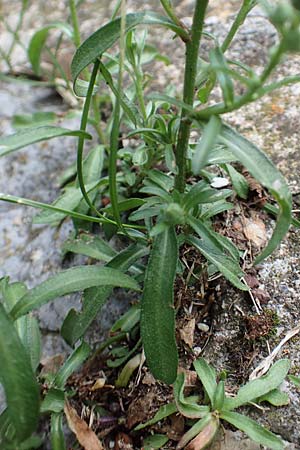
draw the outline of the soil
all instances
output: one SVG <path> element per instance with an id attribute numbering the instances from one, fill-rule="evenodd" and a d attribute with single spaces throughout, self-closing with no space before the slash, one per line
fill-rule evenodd
<path id="1" fill-rule="evenodd" d="M 269 235 L 274 224 L 272 218 L 263 213 L 259 206 L 266 193 L 254 182 L 249 202 L 236 202 L 235 209 L 215 223 L 216 228 L 236 241 L 245 252 L 244 266 L 253 297 L 235 290 L 222 278 L 208 281 L 204 271 L 193 290 L 186 286 L 185 279 L 191 274 L 188 268 L 176 285 L 176 302 L 181 305 L 177 323 L 177 335 L 182 367 L 188 371 L 195 356 L 202 355 L 219 371 L 226 371 L 228 389 L 233 392 L 248 379 L 249 375 L 269 354 L 289 331 L 299 326 L 300 249 L 298 229 L 292 227 L 278 250 L 260 265 L 253 268 L 251 262 L 259 250 L 256 231 L 252 237 L 245 233 L 246 224 L 256 225 L 264 237 Z M 106 448 L 123 449 L 142 448 L 142 438 L 151 432 L 167 433 L 171 440 L 164 448 L 174 449 L 186 425 L 177 416 L 139 433 L 132 431 L 134 426 L 151 418 L 159 407 L 172 399 L 170 388 L 154 381 L 144 365 L 126 388 L 113 388 L 119 369 L 105 369 L 106 353 L 69 380 L 69 388 L 76 387 L 78 393 L 72 404 L 103 441 Z M 59 249 L 72 230 L 71 222 L 67 221 L 58 229 L 31 224 L 35 211 L 2 203 L 0 207 L 0 229 L 1 255 L 0 276 L 9 275 L 12 281 L 21 280 L 31 287 L 63 267 L 86 262 L 78 256 L 71 261 L 64 260 Z M 287 178 L 293 195 L 295 211 L 299 209 L 300 195 L 299 181 L 300 165 L 298 140 L 300 87 L 296 85 L 283 88 L 255 103 L 245 107 L 236 114 L 226 114 L 225 120 L 267 152 Z M 0 191 L 47 202 L 53 201 L 59 192 L 58 177 L 75 160 L 75 143 L 70 137 L 32 146 L 0 160 Z M 69 106 L 49 88 L 31 88 L 26 85 L 1 82 L 0 95 L 2 110 L 0 114 L 0 129 L 3 134 L 12 133 L 11 118 L 16 114 L 43 110 L 61 113 L 60 123 L 71 128 L 78 128 L 78 119 L 68 119 L 66 115 Z M 276 40 L 275 30 L 264 18 L 262 12 L 255 8 L 232 45 L 230 52 L 231 59 L 240 59 L 257 71 L 262 70 L 267 58 L 267 52 Z M 300 398 L 296 386 L 286 381 L 283 387 L 290 397 L 290 405 L 280 408 L 264 407 L 264 412 L 253 407 L 244 409 L 248 415 L 282 436 L 287 443 L 286 449 L 300 449 Z M 80 296 L 69 296 L 43 307 L 38 313 L 43 335 L 43 359 L 59 354 L 65 356 L 69 351 L 68 347 L 59 335 L 60 325 L 70 307 L 80 308 Z M 158 90 L 171 83 L 180 93 L 184 48 L 170 39 L 170 34 L 151 30 L 149 38 L 172 60 L 168 67 L 158 62 L 151 69 Z M 31 2 L 21 34 L 22 41 L 26 46 L 33 32 L 46 22 L 64 19 L 67 5 L 64 1 L 50 0 L 46 2 Z M 103 338 L 119 314 L 124 311 L 132 299 L 125 300 L 121 291 L 115 293 L 88 336 L 92 345 Z M 222 39 L 240 2 L 236 1 L 220 2 L 212 0 L 205 28 Z M 112 6 L 90 0 L 85 2 L 80 11 L 83 35 L 87 36 L 107 20 Z M 242 434 L 226 428 L 213 449 L 260 449 Z M 300 375 L 300 334 L 296 334 L 279 351 L 277 358 L 289 358 L 291 362 L 291 374 Z M 274 78 L 300 73 L 299 57 L 292 55 L 286 58 Z M 12 27 L 17 21 L 17 12 L 21 2 L 4 0 L 1 4 L 1 11 Z M 15 72 L 28 72 L 30 68 L 24 51 L 17 45 L 11 59 Z M 128 1 L 128 10 L 158 9 L 157 2 L 142 2 Z M 194 2 L 189 0 L 175 2 L 179 14 L 187 20 Z M 189 248 L 185 248 L 184 257 L 189 268 L 204 263 Z M 1 21 L 1 49 L 8 49 L 11 37 Z M 66 44 L 61 57 L 66 66 L 71 59 L 73 48 Z M 96 416 L 89 406 L 94 402 L 107 410 L 106 416 Z M 90 390 L 96 380 L 103 377 L 103 369 L 106 377 L 104 389 Z M 189 372 L 193 390 L 199 392 L 199 385 L 194 383 L 193 372 Z M 206 40 L 202 50 L 204 56 L 209 48 Z M 2 60 L 0 66 L 5 72 L 7 68 Z M 129 341 L 126 345 L 133 346 L 134 342 Z M 215 99 L 221 94 L 216 91 Z"/>

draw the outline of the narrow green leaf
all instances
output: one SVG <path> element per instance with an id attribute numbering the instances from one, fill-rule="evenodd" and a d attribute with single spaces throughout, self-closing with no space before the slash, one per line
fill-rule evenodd
<path id="1" fill-rule="evenodd" d="M 205 180 L 201 180 L 201 181 L 193 185 L 189 191 L 184 198 L 184 206 L 186 210 L 193 208 L 198 205 L 201 204 L 213 203 L 227 198 L 232 194 L 232 190 L 228 189 L 223 189 L 219 190 L 211 188 Z"/>
<path id="2" fill-rule="evenodd" d="M 3 156 L 19 149 L 38 142 L 51 139 L 56 137 L 65 136 L 82 136 L 86 139 L 93 139 L 88 133 L 77 130 L 71 130 L 59 127 L 51 126 L 41 126 L 43 127 L 27 128 L 22 130 L 12 135 L 6 136 L 0 138 L 0 156 Z"/>
<path id="3" fill-rule="evenodd" d="M 168 95 L 163 94 L 153 92 L 155 93 L 151 93 L 151 97 L 148 98 L 152 100 L 153 101 L 158 101 L 172 105 L 176 106 L 180 109 L 184 109 L 191 112 L 194 112 L 194 108 L 183 101 L 175 98 Z"/>
<path id="4" fill-rule="evenodd" d="M 116 255 L 116 251 L 103 239 L 98 236 L 87 234 L 82 233 L 77 237 L 73 239 L 69 239 L 65 241 L 62 247 L 62 251 L 65 253 L 67 252 L 71 252 L 84 255 L 98 260 L 108 262 Z"/>
<path id="5" fill-rule="evenodd" d="M 122 200 L 118 202 L 118 208 L 120 212 L 129 211 L 127 210 L 133 209 L 145 204 L 145 200 L 144 200 L 140 198 L 132 198 L 128 199 Z M 112 208 L 111 206 L 107 206 L 101 211 L 104 213 L 112 214 Z"/>
<path id="6" fill-rule="evenodd" d="M 68 314 L 63 324 L 61 332 L 64 338 L 69 345 L 74 345 L 78 339 L 82 337 L 113 290 L 111 286 L 100 286 L 96 288 L 93 287 L 85 290 L 84 292 L 82 312 L 79 313 L 72 309 Z M 144 256 L 148 253 L 148 249 L 144 246 L 137 244 L 133 244 L 121 252 L 107 263 L 107 268 L 119 269 L 122 272 L 127 270 L 140 258 Z"/>
<path id="7" fill-rule="evenodd" d="M 192 169 L 194 174 L 198 175 L 200 170 L 204 168 L 207 164 L 208 159 L 211 152 L 217 140 L 219 133 L 221 129 L 221 121 L 218 116 L 211 116 L 208 123 L 204 127 L 203 133 L 199 141 L 196 146 L 194 151 L 194 155 L 192 161 Z"/>
<path id="8" fill-rule="evenodd" d="M 71 187 L 66 187 L 63 192 L 51 205 L 55 207 L 64 210 L 68 210 L 72 211 L 76 209 L 82 198 L 82 193 L 79 188 Z M 54 226 L 58 225 L 66 216 L 65 214 L 51 210 L 44 210 L 34 217 L 33 222 L 35 224 L 48 224 Z"/>
<path id="9" fill-rule="evenodd" d="M 271 405 L 279 407 L 280 406 L 284 406 L 289 404 L 290 403 L 290 399 L 287 393 L 282 391 L 278 388 L 271 391 L 255 400 L 255 403 L 259 403 L 265 401 L 271 404 Z"/>
<path id="10" fill-rule="evenodd" d="M 54 450 L 66 450 L 66 448 L 63 429 L 63 420 L 62 422 L 63 415 L 60 413 L 53 413 L 51 416 L 51 429 L 50 433 L 51 449 Z"/>
<path id="11" fill-rule="evenodd" d="M 72 77 L 74 81 L 74 90 L 77 95 L 76 84 L 76 80 L 82 71 L 116 43 L 120 36 L 120 27 L 121 19 L 119 18 L 108 23 L 99 29 L 88 38 L 77 50 L 71 64 Z M 187 36 L 187 32 L 167 18 L 150 11 L 146 11 L 138 13 L 126 15 L 126 32 L 141 24 L 158 25 L 169 28 L 180 36 Z"/>
<path id="12" fill-rule="evenodd" d="M 91 351 L 90 346 L 83 341 L 82 344 L 74 350 L 56 374 L 53 383 L 57 388 L 62 389 L 65 385 L 70 375 L 74 373 L 83 363 L 88 357 Z"/>
<path id="13" fill-rule="evenodd" d="M 146 271 L 143 295 L 141 305 L 141 333 L 147 362 L 151 371 L 156 378 L 170 384 L 175 381 L 177 373 L 178 357 L 175 336 L 175 318 L 173 286 L 175 278 L 178 255 L 178 246 L 174 227 L 169 227 L 154 238 L 153 245 L 150 255 Z"/>
<path id="14" fill-rule="evenodd" d="M 213 404 L 217 387 L 216 378 L 216 374 L 215 369 L 206 362 L 204 358 L 199 358 L 193 362 L 194 367 L 201 382 L 210 400 L 210 403 Z"/>
<path id="15" fill-rule="evenodd" d="M 139 290 L 139 286 L 133 279 L 119 271 L 110 267 L 88 266 L 80 266 L 65 270 L 51 277 L 34 288 L 30 290 L 20 300 L 11 311 L 11 315 L 14 320 L 34 309 L 36 309 L 49 301 L 61 296 L 77 291 L 81 291 L 94 286 L 113 286 L 122 287 L 135 290 Z"/>
<path id="16" fill-rule="evenodd" d="M 190 441 L 200 433 L 205 428 L 211 424 L 213 420 L 217 420 L 208 412 L 207 413 L 203 418 L 199 420 L 183 435 L 178 444 L 177 449 L 181 449 L 185 447 L 188 443 Z M 203 448 L 202 446 L 201 449 Z"/>
<path id="17" fill-rule="evenodd" d="M 15 429 L 17 440 L 21 442 L 30 436 L 37 426 L 39 414 L 39 388 L 34 375 L 29 358 L 12 323 L 4 309 L 3 305 L 0 303 L 0 352 L 1 356 L 0 375 L 0 380 L 5 392 L 9 420 Z"/>
<path id="18" fill-rule="evenodd" d="M 233 187 L 237 194 L 240 198 L 247 199 L 249 188 L 248 182 L 247 181 L 243 175 L 237 171 L 234 167 L 229 164 L 226 164 L 225 167 L 227 172 L 230 177 Z"/>
<path id="19" fill-rule="evenodd" d="M 289 375 L 289 377 L 288 377 L 291 382 L 294 383 L 297 388 L 300 388 L 300 377 L 295 376 L 293 375 Z"/>
<path id="20" fill-rule="evenodd" d="M 237 428 L 245 432 L 253 441 L 270 448 L 273 450 L 284 450 L 284 444 L 282 440 L 274 434 L 261 426 L 258 423 L 251 419 L 238 413 L 226 411 L 221 411 L 220 418 L 228 422 Z"/>
<path id="21" fill-rule="evenodd" d="M 232 81 L 229 75 L 229 68 L 226 60 L 220 47 L 216 47 L 210 51 L 210 60 L 212 69 L 216 72 L 216 75 L 221 87 L 223 95 L 224 102 L 226 106 L 232 106 L 234 99 L 234 86 Z"/>
<path id="22" fill-rule="evenodd" d="M 279 213 L 277 217 L 277 223 L 272 236 L 267 246 L 260 255 L 256 258 L 255 263 L 258 263 L 271 254 L 279 244 L 288 230 L 291 222 L 291 195 L 287 183 L 282 175 L 266 155 L 253 144 L 239 134 L 227 125 L 223 125 L 220 139 L 237 158 L 260 183 L 269 190 L 279 204 Z"/>
<path id="23" fill-rule="evenodd" d="M 201 211 L 199 217 L 201 220 L 205 222 L 212 217 L 225 211 L 227 211 L 234 208 L 234 206 L 232 203 L 224 201 L 218 201 L 211 204 L 207 204 L 203 206 L 202 205 Z"/>
<path id="24" fill-rule="evenodd" d="M 13 116 L 12 121 L 12 125 L 14 129 L 22 129 L 34 126 L 43 126 L 48 125 L 52 123 L 57 119 L 57 115 L 53 112 L 49 112 L 40 111 L 30 114 L 18 114 Z"/>
<path id="25" fill-rule="evenodd" d="M 55 388 L 51 387 L 53 388 L 50 388 L 45 397 L 41 405 L 40 412 L 42 413 L 49 412 L 58 413 L 63 412 L 64 408 L 65 398 L 65 394 L 63 390 Z"/>
<path id="26" fill-rule="evenodd" d="M 188 222 L 191 226 L 201 238 L 201 239 L 191 235 L 187 236 L 187 241 L 198 249 L 206 258 L 210 262 L 215 265 L 218 269 L 233 285 L 242 290 L 248 290 L 248 287 L 239 280 L 244 276 L 237 260 L 233 259 L 231 255 L 235 251 L 231 247 L 233 245 L 229 240 L 224 241 L 223 236 L 220 240 L 216 235 L 216 234 L 195 218 L 189 217 Z M 226 255 L 227 251 L 229 251 L 229 246 L 230 248 L 230 255 Z M 226 241 L 226 247 L 224 244 Z"/>
<path id="27" fill-rule="evenodd" d="M 240 388 L 236 396 L 237 397 L 226 399 L 226 409 L 234 409 L 244 404 L 251 402 L 260 397 L 275 389 L 282 383 L 286 376 L 289 370 L 290 366 L 290 361 L 286 359 L 283 359 L 276 362 L 270 369 L 267 374 L 259 378 L 250 381 L 245 385 Z"/>
<path id="28" fill-rule="evenodd" d="M 174 177 L 169 174 L 167 174 L 156 169 L 155 169 L 148 171 L 147 175 L 149 179 L 163 189 L 168 192 L 172 190 L 174 186 Z"/>
<path id="29" fill-rule="evenodd" d="M 263 208 L 265 211 L 274 216 L 277 217 L 278 213 L 279 213 L 279 209 L 277 208 L 273 205 L 269 203 L 266 203 Z M 294 217 L 292 217 L 291 224 L 296 227 L 299 228 L 300 228 L 300 220 L 299 220 Z"/>
<path id="30" fill-rule="evenodd" d="M 220 411 L 222 410 L 225 398 L 225 387 L 224 382 L 222 379 L 217 385 L 217 387 L 215 393 L 213 404 L 213 409 L 216 410 Z"/>
<path id="31" fill-rule="evenodd" d="M 167 417 L 173 414 L 177 411 L 177 408 L 175 403 L 168 403 L 170 404 L 162 405 L 156 413 L 153 418 L 142 424 L 140 424 L 134 428 L 134 431 L 137 431 L 147 427 L 153 425 Z"/>
<path id="32" fill-rule="evenodd" d="M 119 388 L 122 387 L 127 387 L 128 384 L 131 377 L 136 369 L 140 366 L 141 362 L 141 354 L 137 354 L 128 361 L 127 362 L 122 369 L 116 381 L 115 382 L 115 386 Z"/>
<path id="33" fill-rule="evenodd" d="M 111 328 L 111 333 L 114 333 L 119 330 L 127 333 L 132 330 L 134 326 L 138 324 L 140 320 L 140 313 L 141 315 L 140 305 L 132 305 L 129 310 L 118 319 Z"/>
<path id="34" fill-rule="evenodd" d="M 110 73 L 104 64 L 100 61 L 99 69 L 103 76 L 106 82 L 109 86 L 116 98 L 118 98 L 123 110 L 127 116 L 134 126 L 140 122 L 140 114 L 138 109 L 129 99 L 124 92 L 120 93 L 114 84 L 112 77 Z"/>
<path id="35" fill-rule="evenodd" d="M 161 449 L 169 440 L 168 436 L 161 434 L 154 434 L 144 438 L 143 443 L 143 449 L 146 450 Z"/>
<path id="36" fill-rule="evenodd" d="M 33 35 L 29 44 L 28 51 L 28 57 L 34 71 L 36 75 L 40 75 L 40 65 L 41 53 L 46 41 L 48 34 L 51 29 L 57 29 L 63 32 L 68 37 L 73 41 L 73 31 L 71 26 L 66 23 L 57 22 L 48 25 L 40 29 Z"/>
<path id="37" fill-rule="evenodd" d="M 209 407 L 205 405 L 200 405 L 196 403 L 196 400 L 192 401 L 189 399 L 184 397 L 185 377 L 185 373 L 179 373 L 173 386 L 174 397 L 178 411 L 185 417 L 193 419 L 202 418 L 206 416 L 209 412 Z"/>

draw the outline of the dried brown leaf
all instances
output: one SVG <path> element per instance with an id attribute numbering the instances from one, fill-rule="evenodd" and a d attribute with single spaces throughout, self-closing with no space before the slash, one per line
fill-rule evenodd
<path id="1" fill-rule="evenodd" d="M 254 217 L 250 219 L 244 217 L 242 221 L 243 225 L 243 230 L 244 234 L 248 240 L 258 248 L 262 247 L 266 244 L 267 240 L 266 230 L 265 225 L 263 221 L 257 217 Z"/>
<path id="2" fill-rule="evenodd" d="M 65 355 L 61 354 L 57 354 L 46 358 L 41 359 L 41 365 L 43 366 L 41 370 L 41 375 L 50 374 L 55 374 L 61 366 L 63 363 L 65 359 Z"/>
<path id="3" fill-rule="evenodd" d="M 192 348 L 194 340 L 195 322 L 195 318 L 189 320 L 187 324 L 180 330 L 180 336 L 182 340 L 183 341 L 191 348 Z"/>
<path id="4" fill-rule="evenodd" d="M 78 441 L 85 450 L 105 450 L 102 444 L 92 429 L 90 429 L 85 421 L 79 417 L 75 409 L 71 407 L 71 406 L 67 400 L 65 403 L 64 411 L 67 419 L 68 425 L 72 432 L 75 434 Z"/>
<path id="5" fill-rule="evenodd" d="M 185 448 L 185 450 L 201 450 L 207 448 L 207 446 L 211 444 L 215 437 L 218 430 L 219 424 L 219 422 L 217 418 L 212 418 L 212 419 L 205 427 Z"/>

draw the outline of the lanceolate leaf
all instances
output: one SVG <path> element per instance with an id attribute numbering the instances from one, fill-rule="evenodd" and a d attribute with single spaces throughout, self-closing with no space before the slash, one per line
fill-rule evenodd
<path id="1" fill-rule="evenodd" d="M 216 142 L 219 132 L 221 128 L 221 122 L 218 116 L 212 116 L 209 120 L 208 124 L 204 128 L 203 133 L 199 142 L 197 143 L 192 161 L 192 169 L 194 174 L 198 175 L 200 170 L 205 167 L 210 154 Z"/>
<path id="2" fill-rule="evenodd" d="M 18 333 L 22 343 L 31 361 L 33 371 L 35 371 L 40 361 L 41 351 L 41 336 L 37 319 L 31 315 L 27 315 L 26 317 L 22 317 L 15 321 L 14 325 Z M 25 284 L 20 282 L 8 283 L 8 277 L 3 279 L 1 284 L 3 301 L 7 312 L 9 312 L 18 301 L 21 298 L 26 294 L 27 288 Z"/>
<path id="3" fill-rule="evenodd" d="M 82 234 L 74 239 L 70 239 L 64 242 L 62 249 L 65 252 L 72 252 L 77 254 L 81 254 L 98 260 L 108 262 L 116 255 L 116 251 L 104 240 L 97 236 L 88 234 Z"/>
<path id="4" fill-rule="evenodd" d="M 69 377 L 72 373 L 79 369 L 83 362 L 86 360 L 90 353 L 91 349 L 87 343 L 83 342 L 80 346 L 75 349 L 57 373 L 54 379 L 54 383 L 57 388 L 63 388 Z"/>
<path id="5" fill-rule="evenodd" d="M 128 98 L 124 92 L 120 93 L 114 84 L 112 77 L 110 73 L 103 63 L 100 60 L 100 65 L 99 67 L 102 74 L 106 82 L 107 83 L 114 94 L 119 100 L 122 107 L 128 118 L 130 119 L 134 126 L 136 126 L 137 122 L 140 122 L 139 118 L 140 114 L 139 111 L 135 105 Z"/>
<path id="6" fill-rule="evenodd" d="M 244 276 L 237 260 L 233 259 L 231 251 L 227 256 L 228 246 L 234 245 L 230 241 L 226 240 L 226 245 L 223 241 L 224 237 L 220 240 L 216 237 L 216 233 L 213 232 L 206 227 L 199 220 L 189 217 L 188 222 L 201 238 L 201 239 L 191 235 L 187 236 L 186 239 L 189 243 L 195 246 L 205 257 L 208 261 L 215 265 L 222 274 L 235 286 L 242 290 L 248 290 L 248 287 L 239 280 Z"/>
<path id="7" fill-rule="evenodd" d="M 245 432 L 252 440 L 273 450 L 284 450 L 284 445 L 282 440 L 274 434 L 261 426 L 255 421 L 243 415 L 233 412 L 226 411 L 222 411 L 220 418 L 228 422 L 237 428 Z"/>
<path id="8" fill-rule="evenodd" d="M 200 359 L 194 361 L 193 364 L 199 378 L 202 383 L 205 390 L 210 400 L 210 403 L 213 404 L 217 387 L 216 378 L 216 374 L 215 369 L 206 362 L 204 358 L 200 358 Z"/>
<path id="9" fill-rule="evenodd" d="M 72 61 L 71 67 L 72 75 L 74 82 L 74 90 L 76 93 L 76 80 L 82 71 L 90 64 L 116 43 L 120 36 L 120 29 L 121 19 L 119 18 L 108 23 L 99 29 L 94 33 L 78 48 Z M 141 24 L 158 25 L 169 28 L 179 35 L 187 38 L 187 32 L 167 18 L 150 11 L 146 11 L 138 13 L 126 15 L 126 32 Z"/>
<path id="10" fill-rule="evenodd" d="M 216 47 L 210 51 L 210 57 L 211 65 L 216 74 L 222 90 L 224 102 L 226 106 L 232 105 L 234 98 L 234 86 L 231 78 L 228 73 L 228 67 L 227 62 L 220 48 Z"/>
<path id="11" fill-rule="evenodd" d="M 178 246 L 174 227 L 169 227 L 161 233 L 155 236 L 146 272 L 144 286 L 141 308 L 141 333 L 147 362 L 151 371 L 156 378 L 170 384 L 175 381 L 177 373 L 178 357 L 175 336 L 175 317 L 173 287 L 175 278 L 178 255 Z"/>
<path id="12" fill-rule="evenodd" d="M 65 270 L 51 277 L 34 288 L 28 291 L 15 306 L 10 313 L 13 319 L 15 319 L 25 314 L 34 309 L 36 309 L 49 301 L 70 293 L 83 290 L 95 286 L 115 286 L 127 288 L 135 290 L 139 290 L 139 286 L 133 279 L 119 271 L 108 267 L 90 266 L 80 266 Z"/>
<path id="13" fill-rule="evenodd" d="M 279 213 L 277 217 L 277 224 L 272 236 L 267 246 L 260 255 L 256 258 L 255 263 L 258 263 L 271 254 L 279 244 L 288 230 L 291 222 L 291 195 L 287 184 L 284 178 L 266 155 L 254 145 L 227 125 L 223 125 L 220 137 L 220 141 L 228 147 L 228 148 L 247 169 L 262 185 L 268 189 L 277 201 L 279 205 Z"/>
<path id="14" fill-rule="evenodd" d="M 28 50 L 28 56 L 31 63 L 33 69 L 36 75 L 40 75 L 40 63 L 41 53 L 47 38 L 48 34 L 51 29 L 58 29 L 67 35 L 71 40 L 73 37 L 73 31 L 71 27 L 66 23 L 57 22 L 48 25 L 40 29 L 35 33 L 31 39 Z"/>
<path id="15" fill-rule="evenodd" d="M 149 426 L 153 425 L 158 422 L 169 416 L 173 414 L 177 411 L 177 407 L 174 403 L 170 403 L 160 407 L 159 409 L 152 419 L 151 419 L 145 423 L 139 425 L 134 428 L 135 432 Z"/>
<path id="16" fill-rule="evenodd" d="M 254 401 L 261 403 L 259 402 L 265 401 L 273 405 L 274 406 L 282 406 L 287 405 L 290 403 L 290 399 L 287 393 L 286 392 L 282 392 L 280 389 L 276 388 L 259 398 Z"/>
<path id="17" fill-rule="evenodd" d="M 4 389 L 6 398 L 8 415 L 11 422 L 15 429 L 17 440 L 21 442 L 30 436 L 35 429 L 37 425 L 39 413 L 39 388 L 33 373 L 30 360 L 21 342 L 12 322 L 9 318 L 1 303 L 0 306 L 0 353 L 1 357 L 0 372 L 0 381 Z"/>
<path id="18" fill-rule="evenodd" d="M 27 128 L 20 131 L 14 134 L 0 138 L 0 157 L 19 149 L 38 142 L 51 139 L 56 137 L 65 136 L 82 136 L 86 139 L 90 139 L 92 138 L 88 133 L 77 130 L 75 131 L 59 127 L 51 126 L 40 126 L 42 127 L 31 128 Z"/>
<path id="19" fill-rule="evenodd" d="M 62 421 L 63 416 L 62 413 L 53 413 L 51 416 L 51 431 L 50 435 L 51 445 L 52 450 L 66 450 L 66 448 L 63 429 L 63 419 Z"/>
<path id="20" fill-rule="evenodd" d="M 85 290 L 84 294 L 82 312 L 79 313 L 72 309 L 68 314 L 63 324 L 61 332 L 64 338 L 70 345 L 74 345 L 79 338 L 83 336 L 89 326 L 92 322 L 112 291 L 112 286 L 101 286 L 96 288 L 93 287 Z M 145 247 L 137 244 L 133 244 L 109 261 L 106 267 L 109 268 L 118 269 L 122 272 L 128 270 L 134 262 L 148 253 L 148 249 Z"/>
<path id="21" fill-rule="evenodd" d="M 243 404 L 248 403 L 266 394 L 276 388 L 282 383 L 286 376 L 289 370 L 290 366 L 290 360 L 284 359 L 275 363 L 271 368 L 266 375 L 251 381 L 250 381 L 245 385 L 240 388 L 236 397 L 226 399 L 226 409 L 233 409 L 238 407 Z"/>
<path id="22" fill-rule="evenodd" d="M 209 412 L 209 407 L 205 405 L 200 405 L 195 402 L 197 401 L 189 401 L 189 399 L 184 397 L 185 379 L 185 373 L 178 373 L 177 377 L 173 387 L 174 391 L 174 396 L 178 411 L 185 417 L 193 419 L 205 417 Z"/>

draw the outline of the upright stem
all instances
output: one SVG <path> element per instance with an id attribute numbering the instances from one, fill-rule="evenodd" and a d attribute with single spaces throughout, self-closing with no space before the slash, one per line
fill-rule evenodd
<path id="1" fill-rule="evenodd" d="M 81 41 L 80 34 L 79 25 L 76 8 L 75 0 L 69 0 L 69 5 L 71 14 L 71 18 L 73 27 L 74 37 L 74 43 L 77 48 L 80 46 Z"/>
<path id="2" fill-rule="evenodd" d="M 242 5 L 229 31 L 221 47 L 223 54 L 227 50 L 231 43 L 235 35 L 240 27 L 244 22 L 248 14 L 251 10 L 256 4 L 257 2 L 253 0 L 244 0 Z"/>
<path id="3" fill-rule="evenodd" d="M 206 9 L 208 4 L 208 0 L 196 0 L 196 4 L 194 12 L 193 21 L 190 40 L 186 42 L 186 53 L 183 96 L 183 101 L 187 104 L 193 106 L 198 57 L 199 48 L 202 32 Z M 188 117 L 187 112 L 183 107 L 181 115 L 181 119 L 177 143 L 175 151 L 175 155 L 178 172 L 175 181 L 175 188 L 180 192 L 184 192 L 186 181 L 186 155 L 189 141 L 191 124 L 192 122 Z"/>

